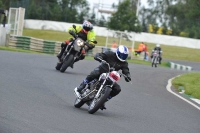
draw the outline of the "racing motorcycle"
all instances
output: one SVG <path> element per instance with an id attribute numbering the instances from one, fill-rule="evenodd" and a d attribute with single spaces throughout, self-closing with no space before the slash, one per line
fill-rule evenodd
<path id="1" fill-rule="evenodd" d="M 65 72 L 65 71 L 69 66 L 73 65 L 74 61 L 82 56 L 82 54 L 85 54 L 81 51 L 87 51 L 88 47 L 88 43 L 89 42 L 85 41 L 79 37 L 78 37 L 76 29 L 76 27 L 74 24 L 73 27 L 75 29 L 76 33 L 71 34 L 74 38 L 73 41 L 68 44 L 60 60 L 57 64 L 55 68 L 57 69 L 55 70 L 60 70 L 60 72 Z M 93 41 L 93 43 L 97 44 L 97 41 Z"/>
<path id="2" fill-rule="evenodd" d="M 157 67 L 158 66 L 160 57 L 159 56 L 159 50 L 158 52 L 157 50 L 153 52 L 152 56 L 153 56 L 151 60 L 152 64 L 152 68 L 153 66 Z"/>
<path id="3" fill-rule="evenodd" d="M 88 107 L 88 111 L 90 114 L 94 114 L 97 111 L 103 106 L 105 102 L 107 102 L 109 96 L 113 86 L 115 83 L 115 82 L 119 81 L 121 76 L 124 76 L 126 79 L 126 75 L 118 71 L 115 71 L 113 67 L 112 69 L 109 64 L 106 61 L 102 60 L 104 63 L 108 65 L 109 71 L 106 73 L 102 73 L 98 79 L 95 79 L 88 84 L 80 93 L 77 90 L 77 86 L 74 90 L 74 93 L 76 97 L 74 104 L 75 107 L 78 108 L 82 107 L 85 103 L 90 107 Z"/>

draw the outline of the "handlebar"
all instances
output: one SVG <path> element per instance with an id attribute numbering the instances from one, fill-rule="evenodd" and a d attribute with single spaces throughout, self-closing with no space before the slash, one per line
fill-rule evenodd
<path id="1" fill-rule="evenodd" d="M 109 73 L 112 68 L 110 68 L 110 64 L 106 62 L 106 61 L 102 59 L 97 57 L 100 61 L 101 59 L 101 62 L 103 62 L 108 65 L 109 69 Z M 119 72 L 120 76 L 124 76 L 122 77 L 127 78 L 127 76 L 121 72 Z M 128 79 L 131 84 L 133 83 Z"/>

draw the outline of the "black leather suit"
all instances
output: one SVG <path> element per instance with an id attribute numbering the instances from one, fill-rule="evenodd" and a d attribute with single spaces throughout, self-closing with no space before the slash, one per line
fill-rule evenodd
<path id="1" fill-rule="evenodd" d="M 122 73 L 126 75 L 128 78 L 127 80 L 126 78 L 124 79 L 128 82 L 131 81 L 131 78 L 128 66 L 128 62 L 127 61 L 123 62 L 122 62 L 119 60 L 118 59 L 115 53 L 116 52 L 109 51 L 107 51 L 103 53 L 97 53 L 94 58 L 95 60 L 100 61 L 98 58 L 100 58 L 104 60 L 110 64 L 110 67 L 112 67 L 116 70 L 114 71 L 122 70 Z M 94 79 L 99 77 L 102 73 L 108 72 L 108 66 L 105 64 L 101 63 L 101 65 L 94 69 L 86 78 L 86 79 L 88 83 Z M 116 82 L 113 86 L 110 96 L 113 97 L 120 93 L 121 89 L 121 88 Z"/>

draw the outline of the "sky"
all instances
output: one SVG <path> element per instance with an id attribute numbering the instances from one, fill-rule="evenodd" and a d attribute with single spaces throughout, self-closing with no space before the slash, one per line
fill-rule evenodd
<path id="1" fill-rule="evenodd" d="M 99 3 L 104 5 L 105 8 L 102 9 L 108 10 L 112 10 L 114 9 L 110 9 L 113 3 L 118 4 L 119 0 L 86 0 L 89 2 L 91 10 L 92 9 L 94 9 L 92 8 L 96 5 L 94 4 L 99 4 Z M 147 8 L 147 0 L 140 0 L 141 2 L 141 6 L 146 6 Z M 94 10 L 98 18 L 100 17 L 100 14 L 97 13 L 97 8 L 93 8 L 96 10 Z M 106 18 L 110 16 L 111 15 L 105 14 L 103 14 Z"/>
<path id="2" fill-rule="evenodd" d="M 120 1 L 118 0 L 87 0 L 93 8 L 93 4 L 96 3 L 101 3 L 109 5 L 112 5 L 112 3 L 116 3 L 116 4 Z M 147 0 L 140 0 L 142 5 L 147 5 Z"/>

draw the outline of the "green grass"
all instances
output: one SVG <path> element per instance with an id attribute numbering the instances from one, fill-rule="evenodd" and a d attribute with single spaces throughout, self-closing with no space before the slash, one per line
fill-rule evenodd
<path id="1" fill-rule="evenodd" d="M 195 49 L 182 47 L 170 46 L 160 44 L 163 51 L 163 57 L 164 59 L 183 60 L 191 61 L 200 62 L 200 49 Z M 36 38 L 45 39 L 43 40 L 59 41 L 61 42 L 69 38 L 71 36 L 66 32 L 55 31 L 47 30 L 38 30 L 28 29 L 24 29 L 23 34 L 23 36 L 30 36 Z M 97 36 L 96 39 L 98 42 L 97 46 L 105 46 L 106 38 L 106 37 L 101 36 Z M 156 44 L 148 43 L 146 43 L 148 47 L 148 50 L 151 54 L 152 49 L 154 48 Z M 132 43 L 132 42 L 124 40 L 122 40 L 122 44 L 126 45 L 131 47 Z M 109 45 L 110 43 L 110 46 L 115 39 L 118 43 L 120 41 L 115 38 L 109 38 Z M 140 43 L 141 42 L 135 42 L 134 48 L 137 49 L 137 48 Z"/>
<path id="2" fill-rule="evenodd" d="M 198 99 L 200 99 L 200 72 L 195 72 L 184 74 L 179 77 L 175 78 L 172 82 L 173 85 L 177 90 L 180 86 L 184 87 L 185 93 L 186 94 L 194 97 Z"/>

